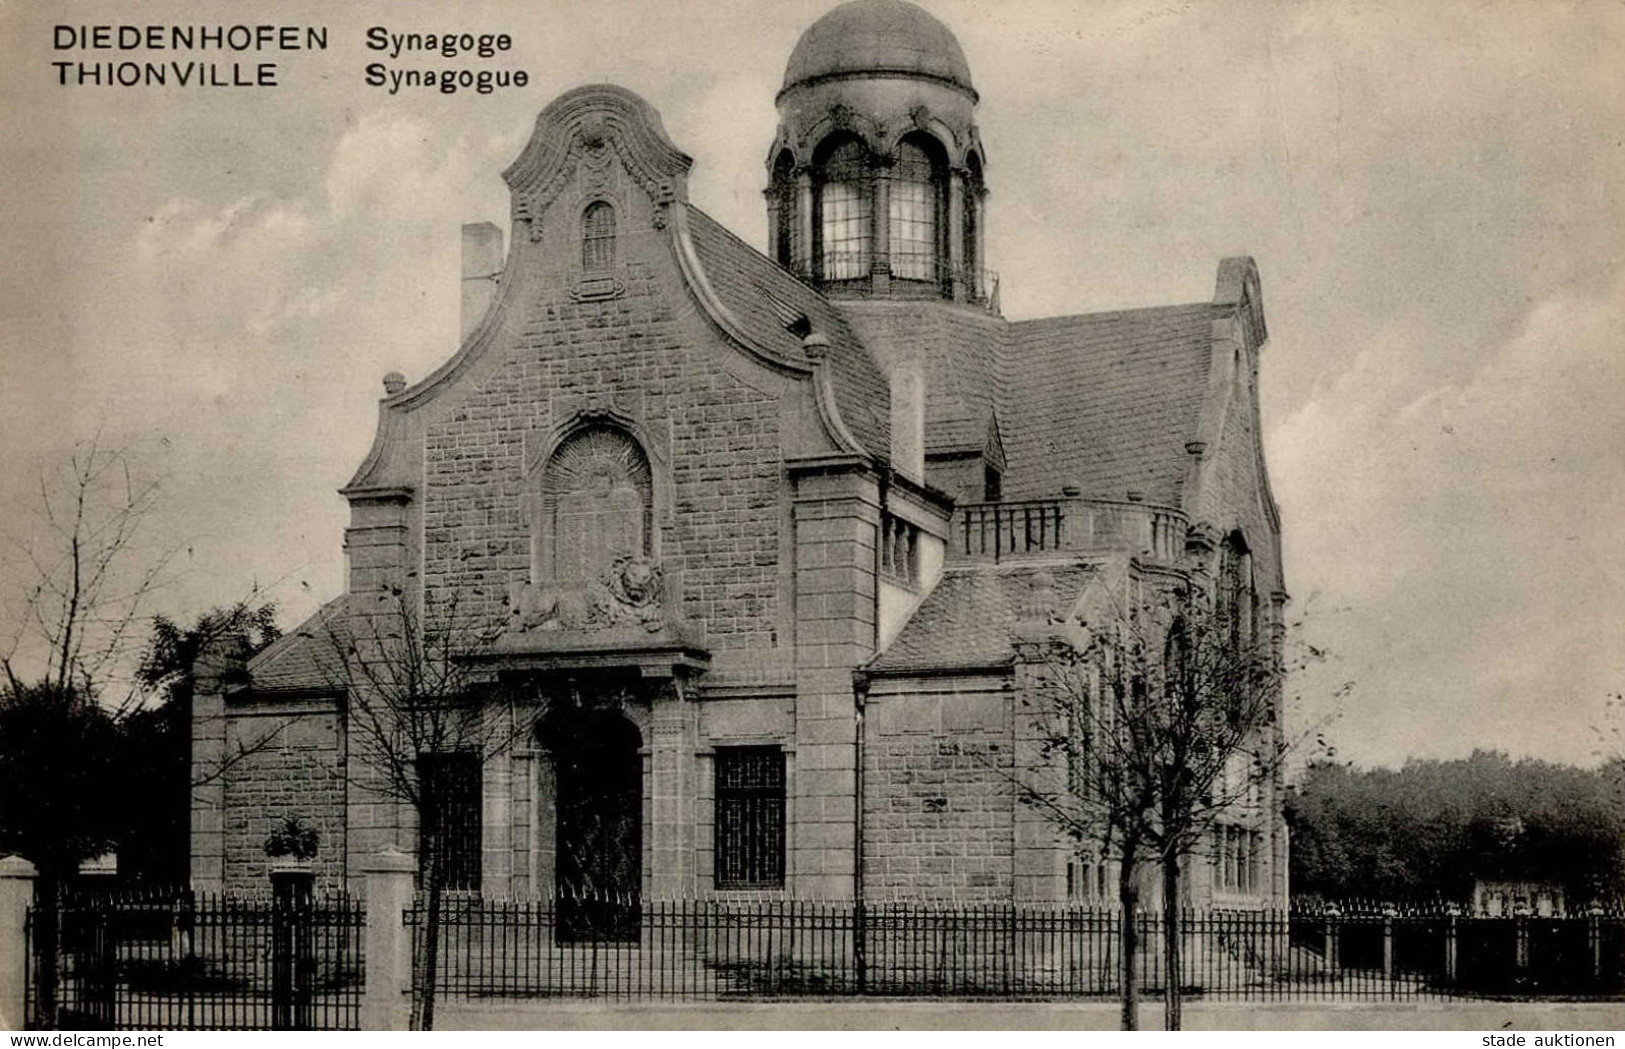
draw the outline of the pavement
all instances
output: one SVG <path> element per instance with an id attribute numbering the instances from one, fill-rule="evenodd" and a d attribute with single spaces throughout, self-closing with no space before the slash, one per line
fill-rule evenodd
<path id="1" fill-rule="evenodd" d="M 1108 1030 L 1118 1028 L 1119 1007 L 1113 1002 L 903 1001 L 846 998 L 823 1001 L 742 1002 L 624 1002 L 577 999 L 533 999 L 447 1000 L 437 1003 L 437 1029 L 450 1030 Z M 1332 1003 L 1186 1003 L 1184 1027 L 1189 1030 L 1468 1030 L 1625 1031 L 1625 1002 L 1538 1002 L 1455 1001 L 1406 1003 L 1368 1002 Z M 1161 1001 L 1141 1004 L 1140 1019 L 1144 1029 L 1162 1029 Z"/>

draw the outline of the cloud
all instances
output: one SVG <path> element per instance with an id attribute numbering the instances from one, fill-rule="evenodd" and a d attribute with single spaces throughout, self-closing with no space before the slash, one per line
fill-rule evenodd
<path id="1" fill-rule="evenodd" d="M 1619 392 L 1624 389 L 1625 275 L 1623 270 L 1599 294 L 1556 293 L 1529 310 L 1520 329 L 1500 344 L 1486 348 L 1473 372 L 1445 378 L 1430 374 L 1428 332 L 1397 327 L 1356 355 L 1352 364 L 1268 434 L 1273 471 L 1286 520 L 1289 580 L 1298 592 L 1335 594 L 1347 611 L 1312 629 L 1329 648 L 1359 655 L 1350 672 L 1361 681 L 1340 733 L 1351 756 L 1389 759 L 1419 747 L 1459 751 L 1516 740 L 1525 748 L 1555 755 L 1573 747 L 1572 726 L 1625 679 L 1625 546 L 1614 523 L 1625 518 L 1625 443 L 1619 439 Z M 1395 739 L 1394 725 L 1408 725 L 1425 738 Z"/>

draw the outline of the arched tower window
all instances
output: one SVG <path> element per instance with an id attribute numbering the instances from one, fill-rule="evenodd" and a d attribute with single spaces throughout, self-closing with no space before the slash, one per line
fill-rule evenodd
<path id="1" fill-rule="evenodd" d="M 818 275 L 823 280 L 842 280 L 866 277 L 870 271 L 872 246 L 872 203 L 867 150 L 856 138 L 845 138 L 832 146 L 818 165 L 817 189 Z"/>
<path id="2" fill-rule="evenodd" d="M 942 273 L 940 266 L 946 182 L 940 148 L 928 136 L 913 135 L 900 142 L 893 170 L 889 196 L 888 218 L 891 273 L 896 278 L 925 281 L 940 280 Z"/>
<path id="3" fill-rule="evenodd" d="M 775 240 L 775 259 L 782 266 L 793 269 L 797 258 L 796 244 L 798 228 L 796 190 L 793 159 L 789 151 L 780 151 L 774 166 L 772 178 L 773 201 L 776 208 L 774 218 Z"/>
<path id="4" fill-rule="evenodd" d="M 609 269 L 614 264 L 616 251 L 616 217 L 613 207 L 605 201 L 595 201 L 584 210 L 582 224 L 582 264 L 584 269 L 590 271 Z"/>
<path id="5" fill-rule="evenodd" d="M 539 577 L 558 582 L 579 582 L 593 579 L 622 556 L 651 556 L 652 550 L 653 504 L 652 475 L 648 459 L 639 444 L 623 430 L 608 426 L 593 426 L 579 432 L 560 445 L 546 465 L 541 490 Z"/>

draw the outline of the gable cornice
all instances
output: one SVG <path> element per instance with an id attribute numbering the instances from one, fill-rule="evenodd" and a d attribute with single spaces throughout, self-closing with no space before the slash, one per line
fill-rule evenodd
<path id="1" fill-rule="evenodd" d="M 686 177 L 693 160 L 670 141 L 657 111 L 635 93 L 613 84 L 590 84 L 560 95 L 538 115 L 535 128 L 521 155 L 502 173 L 512 195 L 512 214 L 516 226 L 527 225 L 531 241 L 538 239 L 540 215 L 567 183 L 583 155 L 612 149 L 628 173 L 658 203 L 687 201 Z"/>

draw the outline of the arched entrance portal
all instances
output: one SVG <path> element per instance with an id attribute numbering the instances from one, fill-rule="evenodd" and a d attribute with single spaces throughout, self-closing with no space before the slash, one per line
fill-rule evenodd
<path id="1" fill-rule="evenodd" d="M 558 936 L 561 941 L 600 940 L 633 941 L 638 940 L 638 898 L 641 892 L 642 766 L 641 739 L 636 727 L 618 712 L 573 710 L 548 718 L 543 727 L 543 740 L 553 756 L 555 829 L 555 886 L 558 897 Z"/>

